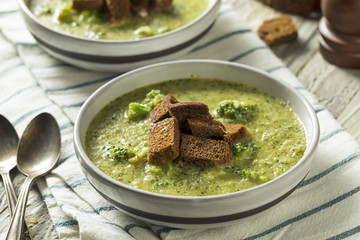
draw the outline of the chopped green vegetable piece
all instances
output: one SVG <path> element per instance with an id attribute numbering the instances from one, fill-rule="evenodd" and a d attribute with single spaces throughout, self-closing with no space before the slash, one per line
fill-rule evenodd
<path id="1" fill-rule="evenodd" d="M 234 143 L 232 146 L 233 158 L 235 162 L 240 161 L 244 161 L 253 159 L 256 154 L 258 150 L 253 143 L 243 143 L 237 142 L 239 143 Z"/>
<path id="2" fill-rule="evenodd" d="M 228 118 L 236 120 L 241 120 L 245 122 L 250 121 L 256 116 L 256 106 L 254 105 L 249 104 L 247 105 L 243 103 L 239 103 L 238 101 L 234 100 L 225 100 L 221 102 L 220 103 L 218 107 L 215 111 L 216 115 L 220 117 Z"/>
<path id="3" fill-rule="evenodd" d="M 111 145 L 106 148 L 107 153 L 109 158 L 114 160 L 117 163 L 128 161 L 131 158 L 135 156 L 135 154 L 130 149 L 118 146 L 112 145 Z"/>
<path id="4" fill-rule="evenodd" d="M 134 102 L 133 102 L 129 104 L 128 112 L 127 113 L 127 117 L 130 119 L 134 119 L 139 117 L 144 116 L 150 113 L 151 109 L 148 105 L 138 103 Z"/>
<path id="5" fill-rule="evenodd" d="M 162 27 L 158 29 L 158 33 L 160 34 L 171 31 L 171 28 L 167 26 L 163 27 Z"/>
<path id="6" fill-rule="evenodd" d="M 57 19 L 59 21 L 63 23 L 71 23 L 75 21 L 76 19 L 74 18 L 78 15 L 77 10 L 74 10 L 71 5 L 65 5 L 60 11 L 58 14 Z"/>
<path id="7" fill-rule="evenodd" d="M 142 104 L 145 104 L 153 108 L 157 105 L 162 102 L 165 97 L 163 94 L 161 94 L 159 90 L 152 90 L 148 93 L 147 93 L 145 98 Z"/>
<path id="8" fill-rule="evenodd" d="M 152 36 L 153 34 L 152 28 L 149 26 L 143 26 L 139 27 L 139 28 L 135 30 L 135 34 L 141 36 L 141 37 L 145 37 Z"/>

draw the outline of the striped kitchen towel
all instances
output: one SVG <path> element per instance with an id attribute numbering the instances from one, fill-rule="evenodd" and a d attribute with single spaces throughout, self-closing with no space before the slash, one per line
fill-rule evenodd
<path id="1" fill-rule="evenodd" d="M 246 64 L 263 70 L 289 83 L 301 92 L 313 105 L 320 122 L 321 132 L 321 139 L 312 170 L 296 191 L 279 204 L 259 214 L 243 219 L 235 225 L 213 229 L 184 230 L 151 225 L 123 214 L 99 195 L 90 185 L 81 171 L 75 156 L 72 137 L 74 122 L 81 106 L 93 91 L 119 74 L 91 72 L 74 67 L 55 59 L 44 52 L 38 45 L 26 29 L 23 23 L 15 1 L 11 0 L 3 0 L 0 9 L 0 113 L 10 119 L 20 135 L 31 118 L 44 111 L 54 115 L 60 125 L 62 137 L 62 148 L 60 161 L 55 169 L 47 176 L 39 179 L 30 194 L 26 218 L 31 233 L 35 239 L 167 239 L 342 239 L 360 239 L 360 148 L 356 142 L 297 80 L 294 76 L 271 51 L 251 30 L 227 1 L 224 2 L 215 24 L 211 30 L 184 59 L 200 58 L 226 60 Z M 0 208 L 0 238 L 4 238 L 9 222 L 3 185 L 1 181 Z M 18 189 L 24 179 L 18 173 L 13 182 Z"/>

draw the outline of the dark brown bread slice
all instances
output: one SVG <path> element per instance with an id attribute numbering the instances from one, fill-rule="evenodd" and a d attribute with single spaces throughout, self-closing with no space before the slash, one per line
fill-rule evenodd
<path id="1" fill-rule="evenodd" d="M 264 40 L 267 45 L 272 46 L 277 45 L 283 43 L 295 41 L 297 38 L 297 28 L 293 23 L 290 17 L 286 15 L 281 15 L 281 16 L 271 19 L 265 20 L 259 28 L 257 32 L 260 38 Z"/>
<path id="2" fill-rule="evenodd" d="M 172 4 L 172 0 L 154 0 L 154 10 L 165 10 L 170 8 Z"/>
<path id="3" fill-rule="evenodd" d="M 212 117 L 210 116 L 201 116 L 199 117 L 191 118 L 187 119 L 188 128 L 189 128 L 192 135 L 195 136 L 205 138 L 210 138 L 223 139 L 224 136 L 226 132 L 223 124 Z"/>
<path id="4" fill-rule="evenodd" d="M 184 165 L 195 165 L 200 167 L 215 166 L 225 164 L 232 165 L 231 149 L 229 143 L 223 140 L 218 140 L 203 138 L 198 137 L 186 134 L 181 134 L 180 151 L 180 156 L 176 161 L 179 166 Z"/>
<path id="5" fill-rule="evenodd" d="M 169 111 L 171 116 L 173 116 L 178 120 L 180 128 L 185 125 L 188 118 L 192 118 L 202 116 L 210 116 L 209 110 L 207 105 L 199 102 L 182 102 L 178 103 L 172 104 L 169 107 Z"/>
<path id="6" fill-rule="evenodd" d="M 233 143 L 240 142 L 244 142 L 251 136 L 246 128 L 246 127 L 241 124 L 226 124 L 224 125 L 227 133 L 224 137 L 224 138 L 228 143 L 232 145 Z"/>
<path id="7" fill-rule="evenodd" d="M 168 118 L 154 124 L 149 127 L 149 137 L 147 157 L 148 157 L 148 162 L 155 164 L 162 165 L 166 165 L 170 163 L 179 156 L 180 131 L 179 130 L 178 123 L 176 119 L 172 117 L 173 118 Z"/>
<path id="8" fill-rule="evenodd" d="M 272 0 L 272 6 L 277 9 L 283 11 L 288 12 L 305 15 L 308 15 L 316 9 L 317 0 Z"/>
<path id="9" fill-rule="evenodd" d="M 260 1 L 268 5 L 281 11 L 285 11 L 286 12 L 300 14 L 305 15 L 309 15 L 312 13 L 311 12 L 319 10 L 320 0 L 262 0 Z"/>
<path id="10" fill-rule="evenodd" d="M 128 18 L 130 11 L 130 0 L 106 0 L 106 4 L 109 11 L 111 17 L 110 19 L 111 23 L 116 24 L 118 24 L 122 22 Z"/>
<path id="11" fill-rule="evenodd" d="M 72 8 L 78 10 L 84 10 L 99 9 L 101 8 L 104 2 L 104 0 L 73 0 L 72 3 Z"/>
<path id="12" fill-rule="evenodd" d="M 173 96 L 169 94 L 167 95 L 166 95 L 162 102 L 157 105 L 151 112 L 150 115 L 151 122 L 153 122 L 154 123 L 164 119 L 170 117 L 169 108 L 170 105 L 176 103 L 178 103 L 178 100 Z"/>

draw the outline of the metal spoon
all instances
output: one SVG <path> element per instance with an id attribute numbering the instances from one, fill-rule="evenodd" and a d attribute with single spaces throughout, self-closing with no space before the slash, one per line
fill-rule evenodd
<path id="1" fill-rule="evenodd" d="M 14 216 L 11 222 L 6 239 L 14 239 L 19 240 L 23 229 L 24 214 L 29 191 L 33 182 L 36 178 L 49 172 L 55 165 L 60 155 L 60 147 L 61 143 L 59 126 L 53 116 L 47 113 L 42 113 L 35 117 L 29 124 L 25 130 L 19 142 L 17 156 L 17 166 L 22 173 L 27 176 L 23 184 L 15 210 Z"/>
<path id="2" fill-rule="evenodd" d="M 16 205 L 16 200 L 17 198 L 11 181 L 10 174 L 10 170 L 16 166 L 16 159 L 17 147 L 19 139 L 15 129 L 12 125 L 4 116 L 0 115 L 0 173 L 2 177 L 5 188 L 8 204 L 10 219 L 12 218 Z"/>

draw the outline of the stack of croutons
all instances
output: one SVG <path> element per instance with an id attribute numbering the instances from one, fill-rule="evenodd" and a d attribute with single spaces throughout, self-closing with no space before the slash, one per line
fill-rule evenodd
<path id="1" fill-rule="evenodd" d="M 161 165 L 165 165 L 173 163 L 179 166 L 186 165 L 195 165 L 201 167 L 223 165 L 221 164 L 232 165 L 232 154 L 231 145 L 236 142 L 243 142 L 249 138 L 249 133 L 243 125 L 239 124 L 223 124 L 213 118 L 209 112 L 208 106 L 199 102 L 178 102 L 176 98 L 171 95 L 167 95 L 162 102 L 155 107 L 150 114 L 150 118 L 153 123 L 149 128 L 149 140 L 147 157 L 150 163 Z"/>
<path id="2" fill-rule="evenodd" d="M 141 17 L 147 17 L 150 11 L 164 10 L 170 8 L 171 4 L 172 4 L 172 0 L 73 0 L 72 3 L 74 9 L 81 10 L 101 9 L 104 5 L 108 10 L 111 16 L 110 21 L 115 24 L 120 23 L 128 18 L 130 11 L 134 12 Z"/>

